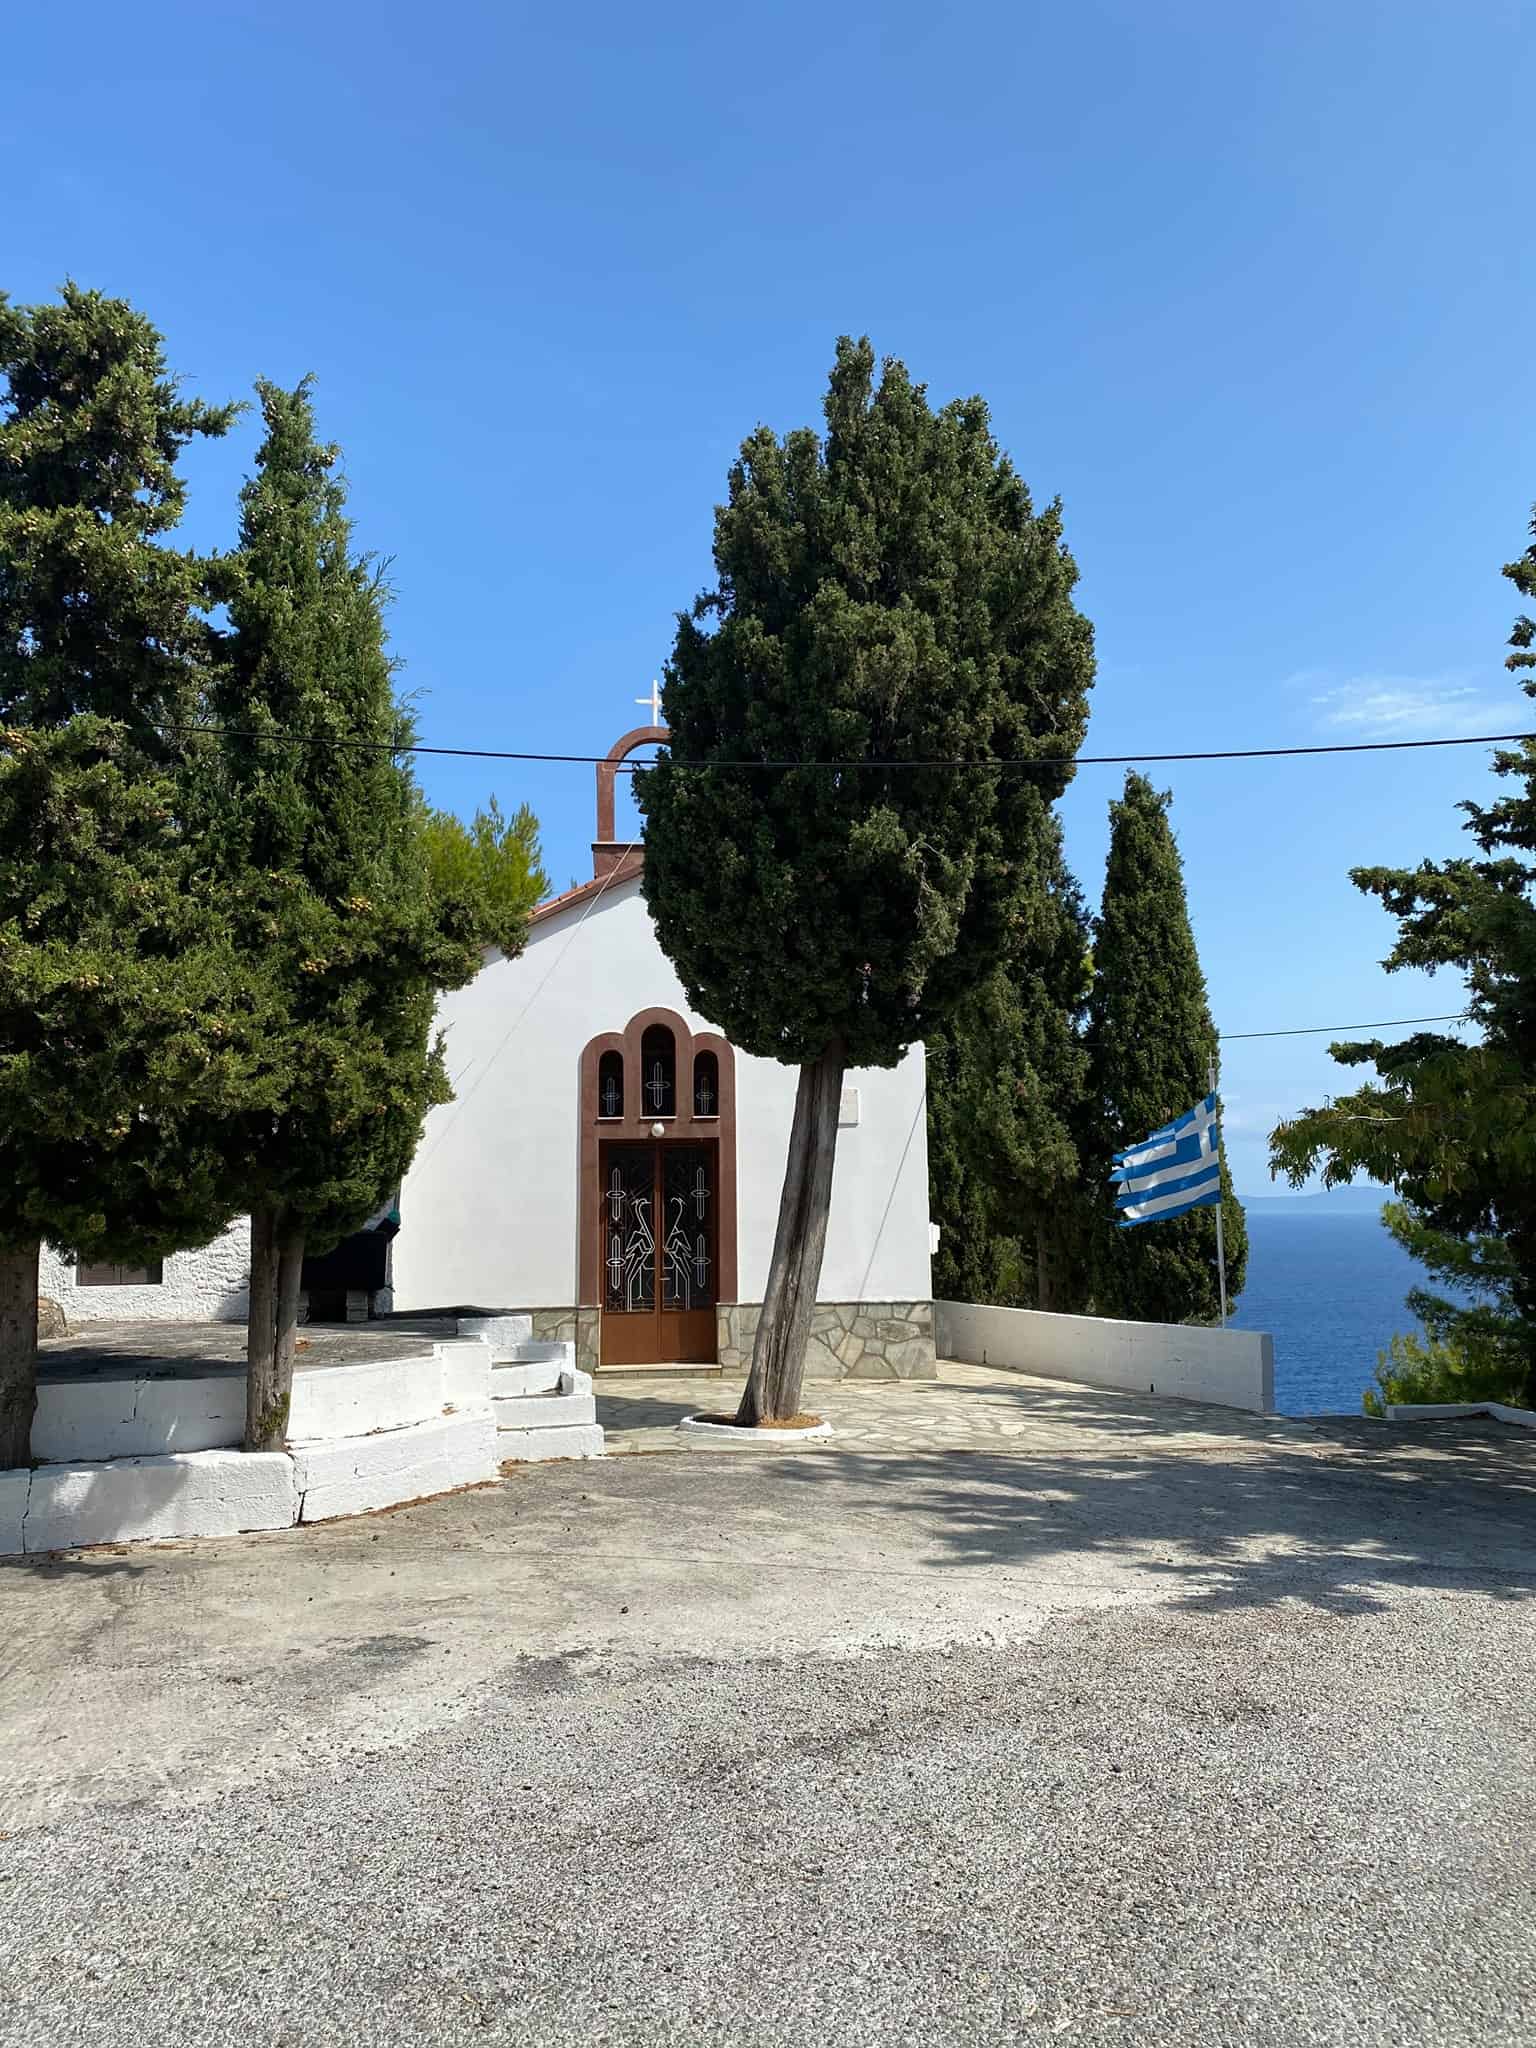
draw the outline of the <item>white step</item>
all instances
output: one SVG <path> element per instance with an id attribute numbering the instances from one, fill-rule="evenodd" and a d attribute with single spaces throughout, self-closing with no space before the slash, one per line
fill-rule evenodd
<path id="1" fill-rule="evenodd" d="M 559 1389 L 563 1367 L 558 1360 L 531 1364 L 500 1363 L 493 1365 L 490 1377 L 490 1388 L 493 1399 L 553 1392 Z"/>
<path id="2" fill-rule="evenodd" d="M 526 1313 L 512 1315 L 462 1316 L 457 1319 L 457 1334 L 464 1338 L 477 1338 L 492 1345 L 493 1349 L 499 1352 L 513 1344 L 530 1340 L 532 1332 L 532 1317 Z"/>
<path id="3" fill-rule="evenodd" d="M 596 1405 L 593 1395 L 576 1393 L 526 1394 L 503 1399 L 498 1393 L 492 1400 L 499 1430 L 540 1428 L 590 1424 L 596 1422 Z"/>
<path id="4" fill-rule="evenodd" d="M 295 1445 L 293 1456 L 302 1520 L 307 1523 L 363 1513 L 495 1480 L 502 1456 L 489 1403 L 481 1403 L 477 1409 L 449 1415 L 415 1426 L 320 1443 Z"/>
<path id="5" fill-rule="evenodd" d="M 490 1378 L 490 1392 L 494 1398 L 562 1391 L 569 1393 L 590 1393 L 592 1386 L 591 1375 L 577 1370 L 573 1364 L 550 1360 L 533 1363 L 506 1363 L 493 1366 Z"/>
<path id="6" fill-rule="evenodd" d="M 604 1454 L 603 1429 L 595 1424 L 561 1428 L 547 1428 L 498 1431 L 496 1453 L 501 1461 L 538 1461 L 551 1459 L 596 1457 Z"/>

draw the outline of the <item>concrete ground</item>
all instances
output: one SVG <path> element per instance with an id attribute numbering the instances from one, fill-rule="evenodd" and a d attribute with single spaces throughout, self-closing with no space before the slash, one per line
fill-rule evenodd
<path id="1" fill-rule="evenodd" d="M 113 1376 L 123 1372 L 159 1378 L 196 1378 L 245 1372 L 246 1328 L 243 1322 L 154 1323 L 103 1320 L 77 1326 L 68 1336 L 45 1340 L 38 1346 L 38 1378 L 47 1381 Z M 314 1325 L 300 1331 L 295 1362 L 296 1371 L 431 1355 L 433 1336 L 416 1331 L 385 1333 L 376 1326 Z M 455 1326 L 445 1320 L 440 1334 L 453 1336 Z"/>
<path id="2" fill-rule="evenodd" d="M 366 1520 L 213 1543 L 9 1561 L 0 1570 L 0 2043 L 613 2043 L 1134 2043 L 1535 2044 L 1536 1440 L 1498 1425 L 1267 1421 L 950 1366 L 934 1385 L 813 1388 L 839 1432 L 831 1445 L 771 1449 L 678 1439 L 677 1414 L 731 1399 L 722 1381 L 603 1383 L 609 1460 L 512 1470 L 500 1485 Z"/>

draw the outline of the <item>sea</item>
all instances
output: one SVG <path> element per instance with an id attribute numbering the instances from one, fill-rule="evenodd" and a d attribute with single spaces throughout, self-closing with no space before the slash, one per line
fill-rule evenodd
<path id="1" fill-rule="evenodd" d="M 1246 1285 L 1231 1319 L 1232 1327 L 1270 1332 L 1275 1342 L 1275 1406 L 1283 1414 L 1360 1413 L 1363 1392 L 1372 1382 L 1377 1360 L 1394 1333 L 1418 1327 L 1403 1301 L 1411 1286 L 1425 1284 L 1425 1271 L 1389 1236 L 1374 1208 L 1334 1209 L 1304 1196 L 1252 1202 L 1246 1207 L 1249 1249 Z"/>

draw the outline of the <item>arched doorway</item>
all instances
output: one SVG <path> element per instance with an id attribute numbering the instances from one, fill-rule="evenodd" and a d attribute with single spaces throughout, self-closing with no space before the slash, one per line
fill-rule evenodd
<path id="1" fill-rule="evenodd" d="M 659 1008 L 636 1013 L 623 1030 L 591 1039 L 581 1058 L 580 1283 L 582 1303 L 599 1307 L 600 1366 L 714 1363 L 718 1355 L 717 1304 L 736 1299 L 736 1157 L 734 1055 L 727 1041 L 715 1032 L 694 1033 L 679 1015 Z"/>

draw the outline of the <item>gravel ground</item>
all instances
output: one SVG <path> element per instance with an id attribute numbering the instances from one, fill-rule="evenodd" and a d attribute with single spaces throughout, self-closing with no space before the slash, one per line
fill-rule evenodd
<path id="1" fill-rule="evenodd" d="M 1499 2044 L 1536 2043 L 1531 1587 L 1488 1574 L 1446 1589 L 1397 1590 L 1370 1611 L 1335 1612 L 1298 1600 L 1055 1612 L 1028 1643 L 755 1662 L 612 1650 L 512 1660 L 453 1722 L 402 1746 L 305 1763 L 306 1727 L 292 1726 L 294 1769 L 194 1805 L 116 1803 L 0 1841 L 0 2042 L 312 2048 L 312 2044 L 519 2043 L 1016 2043 Z M 402 1634 L 364 1644 L 384 1688 L 428 1647 Z"/>

